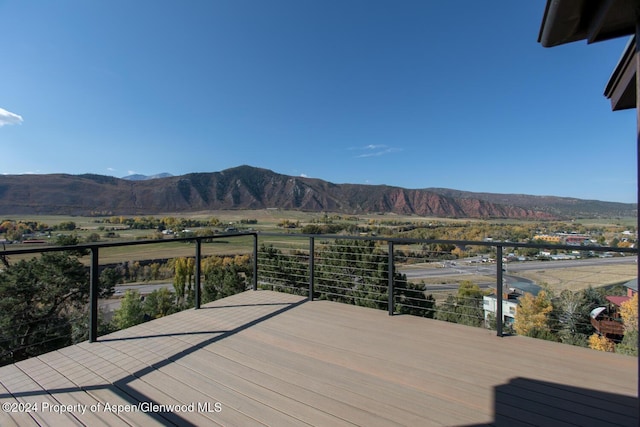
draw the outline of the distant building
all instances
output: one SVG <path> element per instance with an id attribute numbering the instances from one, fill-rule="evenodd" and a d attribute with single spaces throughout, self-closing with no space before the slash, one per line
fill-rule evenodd
<path id="1" fill-rule="evenodd" d="M 502 305 L 503 324 L 510 327 L 514 325 L 520 297 L 527 293 L 537 296 L 542 287 L 530 282 L 515 282 L 509 284 L 509 291 L 504 293 L 503 292 Z M 497 297 L 494 293 L 483 297 L 483 305 L 485 325 L 489 325 L 489 316 L 492 315 L 495 317 L 497 313 Z"/>
<path id="2" fill-rule="evenodd" d="M 627 289 L 627 296 L 629 297 L 633 297 L 638 291 L 638 279 L 636 278 L 625 283 L 624 285 Z"/>
<path id="3" fill-rule="evenodd" d="M 624 326 L 617 307 L 612 307 L 613 303 L 605 307 L 597 307 L 590 312 L 590 320 L 592 325 L 599 335 L 603 336 L 616 342 L 620 342 L 624 335 Z M 612 301 L 608 299 L 612 297 L 607 297 L 607 300 Z M 618 297 L 627 299 L 627 297 Z"/>
<path id="4" fill-rule="evenodd" d="M 560 236 L 564 238 L 564 243 L 568 245 L 573 245 L 578 246 L 590 244 L 590 237 L 586 235 L 570 234 L 568 235 Z"/>
<path id="5" fill-rule="evenodd" d="M 536 240 L 543 241 L 549 243 L 559 244 L 561 241 L 560 236 L 555 235 L 551 235 L 544 234 L 540 235 L 535 235 L 532 240 Z"/>
<path id="6" fill-rule="evenodd" d="M 557 244 L 575 245 L 577 246 L 589 244 L 591 243 L 590 236 L 581 234 L 563 233 L 556 233 L 552 234 L 539 234 L 534 236 L 533 240 L 543 241 L 548 243 Z"/>
<path id="7" fill-rule="evenodd" d="M 522 295 L 512 290 L 511 292 L 503 294 L 502 305 L 503 324 L 511 328 L 515 322 L 515 317 L 518 305 L 518 298 Z M 495 319 L 497 312 L 497 297 L 494 293 L 483 297 L 483 305 L 485 325 L 489 325 L 489 318 L 492 314 Z"/>

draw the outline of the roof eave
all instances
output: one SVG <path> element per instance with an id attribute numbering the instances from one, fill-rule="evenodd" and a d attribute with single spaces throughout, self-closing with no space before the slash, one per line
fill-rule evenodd
<path id="1" fill-rule="evenodd" d="M 603 0 L 599 1 L 579 0 L 547 0 L 539 34 L 538 41 L 545 47 L 551 47 L 586 39 L 588 43 L 592 43 L 632 34 L 635 32 L 636 17 L 640 14 L 640 7 L 636 0 Z"/>
<path id="2" fill-rule="evenodd" d="M 634 57 L 636 50 L 636 38 L 632 37 L 625 48 L 622 55 L 606 85 L 604 93 L 605 97 L 611 101 L 611 106 L 613 111 L 636 108 L 636 68 L 634 62 Z"/>
<path id="3" fill-rule="evenodd" d="M 576 36 L 582 10 L 583 1 L 581 0 L 569 3 L 558 0 L 547 0 L 544 15 L 539 34 L 538 41 L 545 47 L 553 47 L 562 44 L 580 40 L 581 36 Z"/>

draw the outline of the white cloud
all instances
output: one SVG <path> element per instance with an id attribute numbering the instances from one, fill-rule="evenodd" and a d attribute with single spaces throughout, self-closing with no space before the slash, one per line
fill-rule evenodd
<path id="1" fill-rule="evenodd" d="M 309 176 L 307 174 L 303 173 L 301 173 L 300 176 L 301 177 L 307 178 Z"/>
<path id="2" fill-rule="evenodd" d="M 386 145 L 382 144 L 370 144 L 363 147 L 355 148 L 353 150 L 366 151 L 363 153 L 355 156 L 355 158 L 361 158 L 381 156 L 387 154 L 395 152 L 402 151 L 401 148 L 390 147 Z"/>
<path id="3" fill-rule="evenodd" d="M 23 122 L 23 118 L 21 116 L 14 113 L 8 111 L 4 109 L 0 108 L 0 127 L 6 125 L 19 124 Z"/>
<path id="4" fill-rule="evenodd" d="M 374 150 L 383 148 L 387 147 L 386 145 L 382 144 L 369 144 L 369 145 L 353 147 L 349 147 L 348 150 L 355 151 Z"/>

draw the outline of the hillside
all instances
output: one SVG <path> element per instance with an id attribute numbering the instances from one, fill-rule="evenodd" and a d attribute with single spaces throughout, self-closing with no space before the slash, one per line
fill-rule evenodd
<path id="1" fill-rule="evenodd" d="M 209 210 L 278 208 L 292 210 L 338 212 L 351 214 L 385 212 L 455 218 L 489 218 L 544 219 L 571 217 L 577 212 L 587 213 L 591 216 L 635 216 L 636 205 L 538 196 L 484 194 L 442 189 L 408 189 L 379 185 L 336 184 L 318 179 L 282 175 L 269 170 L 247 166 L 241 166 L 219 172 L 199 173 L 142 180 L 131 180 L 93 174 L 77 175 L 58 174 L 40 175 L 0 175 L 0 214 L 133 215 L 147 215 L 165 213 L 184 213 Z"/>
<path id="2" fill-rule="evenodd" d="M 621 217 L 633 217 L 637 215 L 637 204 L 633 204 L 580 199 L 567 197 L 547 196 L 535 196 L 520 194 L 477 193 L 448 189 L 430 188 L 426 190 L 448 197 L 457 198 L 476 198 L 497 204 L 510 204 L 519 206 L 530 210 L 546 212 L 556 217 L 568 218 Z"/>

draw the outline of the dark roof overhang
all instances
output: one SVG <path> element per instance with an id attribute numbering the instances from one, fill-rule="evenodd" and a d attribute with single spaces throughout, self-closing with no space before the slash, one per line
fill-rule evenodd
<path id="1" fill-rule="evenodd" d="M 634 57 L 636 50 L 636 38 L 632 37 L 629 41 L 605 88 L 604 94 L 611 102 L 611 107 L 613 111 L 636 108 L 636 66 L 634 62 Z"/>
<path id="2" fill-rule="evenodd" d="M 640 15 L 640 2 L 636 0 L 547 0 L 542 23 L 539 33 L 538 40 L 545 48 L 586 39 L 588 43 L 592 43 L 628 35 L 635 34 L 636 17 Z"/>
<path id="3" fill-rule="evenodd" d="M 592 43 L 624 36 L 635 35 L 637 22 L 640 18 L 640 0 L 547 0 L 543 18 L 539 33 L 538 40 L 544 47 L 551 47 L 582 40 Z M 636 66 L 633 62 L 637 47 L 635 37 L 632 38 L 625 49 L 606 86 L 604 95 L 611 100 L 612 110 L 622 110 L 636 107 Z"/>

